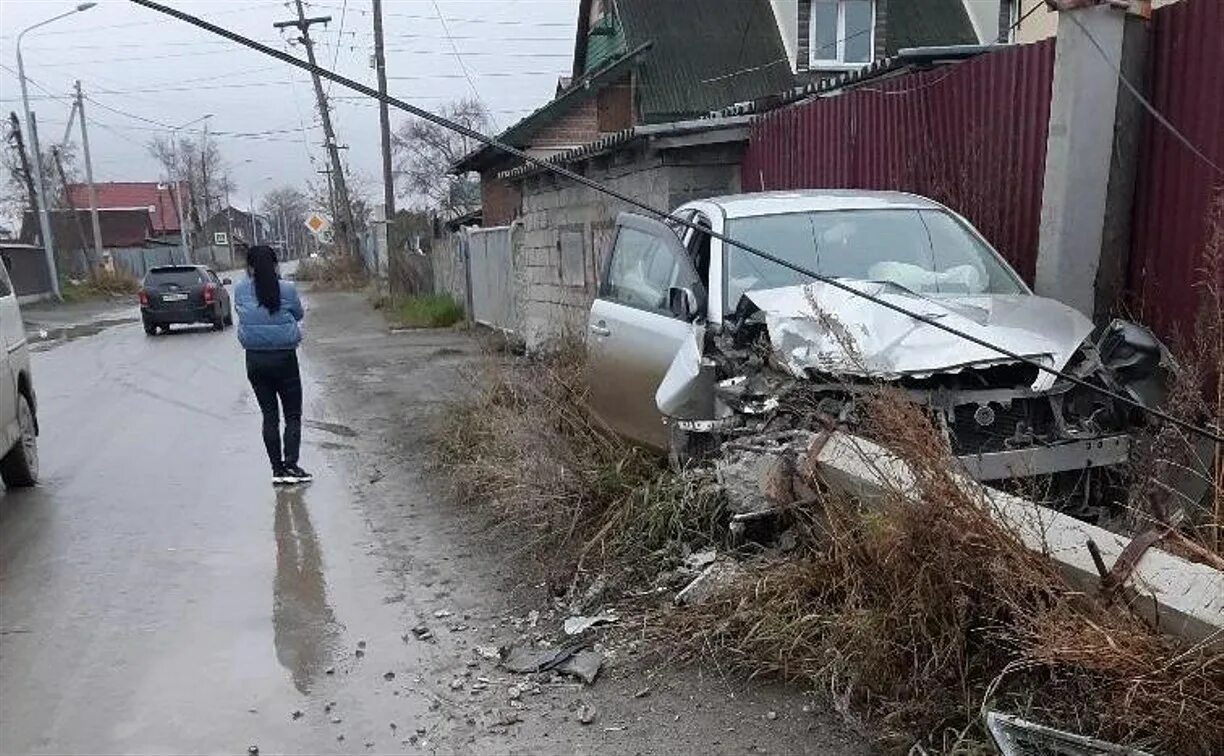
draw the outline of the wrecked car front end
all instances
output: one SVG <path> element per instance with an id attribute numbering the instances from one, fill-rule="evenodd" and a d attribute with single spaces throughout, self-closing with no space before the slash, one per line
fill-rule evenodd
<path id="1" fill-rule="evenodd" d="M 718 330 L 695 328 L 691 342 L 678 354 L 656 397 L 660 409 L 674 425 L 690 434 L 714 434 L 722 441 L 795 430 L 858 429 L 864 421 L 862 398 L 882 386 L 894 387 L 928 410 L 933 423 L 970 476 L 984 481 L 1064 475 L 1086 501 L 1095 496 L 1090 487 L 1073 485 L 1087 471 L 1120 466 L 1129 459 L 1132 433 L 1143 423 L 1142 411 L 1080 385 L 828 284 L 815 282 L 745 293 L 737 310 Z M 1163 371 L 1172 365 L 1165 348 L 1144 328 L 1117 320 L 1094 337 L 1091 321 L 1064 304 L 1028 293 L 927 297 L 883 282 L 846 282 L 854 289 L 1081 380 L 1150 405 L 1160 401 Z"/>

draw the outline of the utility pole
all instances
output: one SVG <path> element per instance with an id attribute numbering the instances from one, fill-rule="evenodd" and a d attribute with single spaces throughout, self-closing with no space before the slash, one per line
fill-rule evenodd
<path id="1" fill-rule="evenodd" d="M 333 214 L 340 231 L 338 235 L 342 252 L 356 255 L 357 249 L 355 241 L 351 206 L 338 151 L 339 146 L 333 128 L 326 96 L 318 73 L 313 44 L 308 31 L 310 26 L 317 23 L 327 24 L 331 16 L 312 17 L 308 19 L 305 15 L 302 0 L 296 0 L 297 20 L 277 22 L 272 25 L 279 30 L 288 27 L 297 28 L 301 34 L 299 40 L 305 48 L 308 61 L 312 68 L 312 78 L 330 160 L 335 189 L 340 205 L 341 216 Z"/>
<path id="2" fill-rule="evenodd" d="M 335 186 L 333 180 L 333 172 L 331 168 L 318 170 L 317 173 L 326 175 L 327 179 L 328 194 L 329 208 L 333 219 L 337 217 Z"/>
<path id="3" fill-rule="evenodd" d="M 71 194 L 67 189 L 68 185 L 67 177 L 63 167 L 60 147 L 54 144 L 51 149 L 53 158 L 61 183 L 64 188 L 64 193 L 78 233 L 79 248 L 84 258 L 88 269 L 93 273 L 93 266 L 90 259 L 89 250 L 89 245 L 87 241 L 84 226 Z"/>
<path id="4" fill-rule="evenodd" d="M 38 136 L 36 115 L 32 112 L 28 112 L 27 117 L 29 132 L 30 145 L 34 155 L 34 169 L 37 187 L 41 190 L 39 196 L 40 223 L 42 230 L 42 239 L 50 280 L 51 289 L 55 300 L 62 301 L 55 250 L 54 238 L 50 220 L 50 199 L 47 192 L 47 181 L 42 168 L 42 162 Z"/>
<path id="5" fill-rule="evenodd" d="M 10 112 L 11 136 L 18 153 L 22 168 L 24 182 L 28 192 L 27 196 L 33 216 L 37 219 L 39 211 L 39 206 L 32 172 L 22 135 L 19 119 L 15 112 Z"/>
<path id="6" fill-rule="evenodd" d="M 395 217 L 395 203 L 391 151 L 391 139 L 388 103 L 380 98 L 379 109 L 383 171 L 385 217 L 389 221 Z M 379 94 L 386 96 L 387 90 L 386 65 L 384 47 L 381 0 L 372 0 L 373 25 L 375 49 L 375 63 Z"/>
<path id="7" fill-rule="evenodd" d="M 94 257 L 90 260 L 88 252 L 86 254 L 90 269 L 94 269 L 96 264 L 100 264 L 103 258 L 103 242 L 100 229 L 97 194 L 93 176 L 91 156 L 87 130 L 86 116 L 80 79 L 75 81 L 76 104 L 76 111 L 79 116 L 83 155 L 85 166 L 91 215 L 91 224 L 94 242 Z M 65 184 L 65 193 L 67 189 Z"/>

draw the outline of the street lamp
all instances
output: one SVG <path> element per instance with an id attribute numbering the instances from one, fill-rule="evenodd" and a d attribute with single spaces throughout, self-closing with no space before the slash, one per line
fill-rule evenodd
<path id="1" fill-rule="evenodd" d="M 179 186 L 181 178 L 171 175 L 171 190 L 175 196 L 178 213 L 178 219 L 180 226 L 180 239 L 184 261 L 188 263 L 192 263 L 192 252 L 187 235 L 182 194 Z M 177 135 L 179 130 L 214 116 L 210 113 L 171 128 L 172 140 L 172 154 L 177 162 L 179 155 L 179 149 Z"/>
<path id="2" fill-rule="evenodd" d="M 34 130 L 28 95 L 28 89 L 21 52 L 21 40 L 26 33 L 78 12 L 83 12 L 95 6 L 95 2 L 86 2 L 78 5 L 73 9 L 25 28 L 16 37 L 16 55 L 27 134 L 29 135 L 34 159 L 36 195 L 41 234 L 49 271 L 52 293 L 57 300 L 61 299 L 50 220 L 46 198 L 41 155 Z"/>

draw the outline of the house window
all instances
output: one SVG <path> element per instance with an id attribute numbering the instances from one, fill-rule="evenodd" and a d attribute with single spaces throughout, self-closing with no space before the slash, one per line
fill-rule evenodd
<path id="1" fill-rule="evenodd" d="M 811 68 L 852 68 L 867 64 L 871 61 L 874 47 L 874 0 L 812 0 L 809 30 L 809 59 Z"/>

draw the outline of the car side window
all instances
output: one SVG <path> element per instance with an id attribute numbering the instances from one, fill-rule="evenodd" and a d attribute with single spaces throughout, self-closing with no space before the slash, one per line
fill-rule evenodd
<path id="1" fill-rule="evenodd" d="M 665 243 L 651 234 L 627 227 L 621 227 L 618 231 L 605 284 L 604 297 L 613 301 L 630 307 L 663 313 L 668 313 L 668 292 L 679 274 L 680 262 Z"/>
<path id="2" fill-rule="evenodd" d="M 220 285 L 220 280 L 216 273 L 212 270 L 208 270 L 207 274 L 209 279 L 214 283 Z"/>

